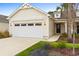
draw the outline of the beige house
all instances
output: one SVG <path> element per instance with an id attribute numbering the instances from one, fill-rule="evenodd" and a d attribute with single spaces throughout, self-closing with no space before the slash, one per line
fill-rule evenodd
<path id="1" fill-rule="evenodd" d="M 54 21 L 53 17 L 40 9 L 30 6 L 32 5 L 26 4 L 24 4 L 21 6 L 8 17 L 9 21 L 9 31 L 12 36 L 17 37 L 28 37 L 43 38 L 47 38 L 51 37 L 54 33 L 54 30 L 53 25 L 54 27 L 53 19 Z"/>
<path id="2" fill-rule="evenodd" d="M 9 21 L 9 31 L 12 36 L 17 37 L 31 37 L 35 38 L 33 37 L 40 38 L 49 38 L 55 34 L 57 33 L 61 34 L 62 33 L 67 33 L 67 19 L 61 18 L 61 13 L 59 12 L 54 12 L 54 15 L 49 14 L 38 8 L 32 6 L 28 4 L 24 4 L 21 6 L 8 17 Z M 79 33 L 79 24 L 78 23 L 79 21 L 77 17 L 75 21 L 76 22 L 76 26 L 75 30 L 76 28 L 76 33 Z M 77 16 L 79 16 L 79 12 L 78 11 Z M 72 29 L 71 30 L 72 32 Z"/>

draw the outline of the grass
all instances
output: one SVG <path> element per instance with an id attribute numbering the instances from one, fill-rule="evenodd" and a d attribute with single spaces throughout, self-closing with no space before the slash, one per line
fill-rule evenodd
<path id="1" fill-rule="evenodd" d="M 32 46 L 27 49 L 26 49 L 23 51 L 15 55 L 18 56 L 29 56 L 31 54 L 29 53 L 35 50 L 36 49 L 40 49 L 38 48 L 45 47 L 43 46 L 47 43 L 40 41 L 41 42 L 37 43 L 36 44 Z"/>
<path id="2" fill-rule="evenodd" d="M 49 42 L 49 45 L 54 48 L 73 48 L 73 45 L 75 48 L 79 48 L 79 44 L 72 44 L 72 43 L 67 43 L 67 42 L 64 42 L 62 43 L 62 42 Z M 61 43 L 61 44 L 60 44 Z"/>
<path id="3" fill-rule="evenodd" d="M 67 35 L 65 34 L 63 34 L 60 39 L 61 40 L 59 40 L 55 42 L 48 42 L 40 41 L 40 42 L 35 44 L 35 45 L 32 46 L 27 49 L 26 49 L 21 52 L 15 55 L 18 56 L 30 56 L 30 53 L 35 50 L 43 47 L 47 44 L 51 47 L 54 48 L 71 48 L 72 50 L 73 46 L 77 49 L 79 49 L 79 44 L 77 43 L 78 44 L 68 43 L 67 39 L 66 41 Z M 79 35 L 76 34 L 76 37 L 79 37 Z"/>
<path id="4" fill-rule="evenodd" d="M 35 51 L 33 50 L 37 49 L 44 47 L 46 44 L 50 44 L 48 45 L 51 46 L 53 48 L 73 48 L 74 45 L 75 48 L 79 48 L 79 44 L 75 44 L 73 45 L 72 43 L 62 42 L 48 42 L 40 41 L 40 42 L 35 44 L 35 45 L 32 46 L 27 49 L 26 49 L 23 51 L 15 55 L 18 56 L 30 56 L 30 52 Z"/>

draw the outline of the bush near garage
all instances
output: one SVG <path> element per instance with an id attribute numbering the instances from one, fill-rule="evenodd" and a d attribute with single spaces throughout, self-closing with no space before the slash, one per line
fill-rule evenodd
<path id="1" fill-rule="evenodd" d="M 0 38 L 5 38 L 10 37 L 10 35 L 8 31 L 3 31 L 5 32 L 0 32 Z"/>

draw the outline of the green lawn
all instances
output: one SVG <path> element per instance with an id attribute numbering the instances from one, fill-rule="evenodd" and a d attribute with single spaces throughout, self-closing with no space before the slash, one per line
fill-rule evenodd
<path id="1" fill-rule="evenodd" d="M 79 48 L 79 44 L 75 44 L 73 45 L 72 43 L 62 42 L 48 42 L 40 41 L 40 42 L 35 44 L 35 45 L 32 46 L 27 49 L 26 49 L 23 51 L 15 55 L 18 56 L 30 56 L 30 52 L 34 51 L 36 49 L 42 48 L 43 47 L 47 44 L 53 48 L 73 48 L 74 45 L 75 48 Z"/>
<path id="2" fill-rule="evenodd" d="M 36 49 L 38 49 L 42 47 L 47 43 L 41 41 L 40 42 L 35 44 L 35 45 L 32 46 L 27 49 L 26 49 L 23 51 L 15 55 L 18 56 L 29 56 L 31 54 L 29 53 Z"/>
<path id="3" fill-rule="evenodd" d="M 73 48 L 74 45 L 75 48 L 79 48 L 79 44 L 75 44 L 64 42 L 49 42 L 49 45 L 54 48 Z"/>

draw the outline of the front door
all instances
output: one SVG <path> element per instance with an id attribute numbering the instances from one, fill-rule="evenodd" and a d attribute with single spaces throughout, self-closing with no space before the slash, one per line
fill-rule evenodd
<path id="1" fill-rule="evenodd" d="M 57 24 L 56 25 L 56 33 L 61 33 L 61 24 L 59 23 Z"/>
<path id="2" fill-rule="evenodd" d="M 77 25 L 77 32 L 79 35 L 79 25 Z"/>

